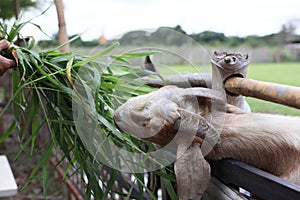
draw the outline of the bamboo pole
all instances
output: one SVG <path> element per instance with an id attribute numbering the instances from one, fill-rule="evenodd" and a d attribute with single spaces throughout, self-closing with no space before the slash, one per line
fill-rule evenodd
<path id="1" fill-rule="evenodd" d="M 245 96 L 252 97 L 280 104 L 300 109 L 300 87 L 291 86 L 279 84 L 264 82 L 245 78 L 235 77 L 227 79 L 225 83 L 225 87 L 226 91 L 236 95 L 241 95 Z"/>

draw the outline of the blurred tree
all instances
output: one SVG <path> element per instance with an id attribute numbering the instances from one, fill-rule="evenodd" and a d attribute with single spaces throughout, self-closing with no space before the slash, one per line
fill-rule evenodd
<path id="1" fill-rule="evenodd" d="M 245 38 L 243 38 L 236 36 L 229 36 L 231 37 L 227 37 L 226 42 L 227 43 L 229 47 L 236 47 L 244 43 L 245 42 Z"/>
<path id="2" fill-rule="evenodd" d="M 161 27 L 151 34 L 151 40 L 155 41 L 157 43 L 167 45 L 171 45 L 180 46 L 186 42 L 186 38 L 185 37 L 181 37 L 183 36 L 182 34 L 186 35 L 186 32 L 182 29 L 180 25 L 175 26 L 177 27 Z M 174 30 L 175 31 L 170 31 L 170 30 Z"/>
<path id="3" fill-rule="evenodd" d="M 280 42 L 278 40 L 278 35 L 281 33 L 279 32 L 280 33 L 275 33 L 263 36 L 262 38 L 266 45 L 271 46 L 277 46 Z"/>
<path id="4" fill-rule="evenodd" d="M 289 22 L 287 23 L 283 25 L 282 24 L 282 28 L 280 32 L 279 31 L 279 36 L 278 38 L 282 44 L 288 43 L 292 41 L 295 37 L 297 28 L 296 24 L 292 23 L 293 22 Z"/>
<path id="5" fill-rule="evenodd" d="M 145 31 L 139 30 L 137 31 L 132 31 L 125 34 L 119 40 L 120 44 L 125 45 L 139 45 L 144 44 L 148 42 L 149 42 L 149 36 L 147 32 Z"/>
<path id="6" fill-rule="evenodd" d="M 262 38 L 262 37 L 254 35 L 249 35 L 251 36 L 247 36 L 245 42 L 247 45 L 253 48 L 259 47 L 260 46 L 264 46 L 265 44 L 263 39 Z"/>
<path id="7" fill-rule="evenodd" d="M 182 28 L 180 25 L 178 25 L 172 29 L 174 29 L 174 30 L 183 34 L 187 35 L 187 34 Z"/>
<path id="8" fill-rule="evenodd" d="M 9 0 L 1 0 L 0 3 L 0 19 L 2 19 L 2 21 L 8 20 L 14 17 L 15 15 L 17 18 L 19 10 L 17 9 L 24 10 L 28 9 L 32 7 L 37 7 L 38 3 L 37 1 L 31 0 L 13 0 L 15 1 Z"/>
<path id="9" fill-rule="evenodd" d="M 202 44 L 208 44 L 213 45 L 217 43 L 222 43 L 226 42 L 226 36 L 222 33 L 215 32 L 211 31 L 206 31 L 196 34 L 189 35 L 194 39 L 194 40 L 201 43 Z"/>

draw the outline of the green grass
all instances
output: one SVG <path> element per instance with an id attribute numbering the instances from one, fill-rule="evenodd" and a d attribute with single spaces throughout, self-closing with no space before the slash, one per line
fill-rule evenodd
<path id="1" fill-rule="evenodd" d="M 248 69 L 248 73 L 247 77 L 250 78 L 261 81 L 290 85 L 300 87 L 300 63 L 282 63 L 278 64 L 272 63 L 264 63 L 262 64 L 250 64 Z M 300 110 L 281 105 L 260 100 L 252 98 L 247 98 L 247 101 L 251 107 L 253 112 L 263 112 L 279 114 L 288 115 L 296 115 L 300 116 Z"/>
<path id="2" fill-rule="evenodd" d="M 262 81 L 291 85 L 300 87 L 300 63 L 282 63 L 278 64 L 274 63 L 264 63 L 260 64 L 249 64 L 247 77 Z"/>
<path id="3" fill-rule="evenodd" d="M 248 73 L 247 77 L 256 80 L 269 82 L 290 85 L 296 86 L 300 87 L 300 63 L 282 63 L 278 64 L 272 63 L 262 63 L 256 64 L 258 63 L 252 64 L 250 62 L 248 69 Z M 251 107 L 253 112 L 262 112 L 278 114 L 289 115 L 296 115 L 300 116 L 300 110 L 265 101 L 260 100 L 253 98 L 245 98 Z M 188 72 L 192 73 L 199 72 L 209 72 L 211 67 L 206 66 L 202 66 L 194 68 L 195 67 L 184 65 L 177 65 L 172 67 L 173 71 L 180 73 L 183 72 Z M 168 72 L 169 68 L 159 70 L 164 74 L 171 74 Z"/>

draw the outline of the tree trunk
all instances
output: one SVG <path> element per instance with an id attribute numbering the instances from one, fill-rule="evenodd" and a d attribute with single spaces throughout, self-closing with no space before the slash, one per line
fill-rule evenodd
<path id="1" fill-rule="evenodd" d="M 19 6 L 20 8 L 19 0 L 14 0 L 13 4 L 14 2 L 14 9 L 16 21 L 19 17 Z"/>
<path id="2" fill-rule="evenodd" d="M 68 41 L 68 38 L 67 33 L 65 20 L 64 15 L 64 9 L 62 0 L 54 0 L 55 5 L 56 7 L 58 19 L 58 27 L 59 25 L 58 37 L 59 43 L 60 45 Z M 61 48 L 61 52 L 66 52 L 70 51 L 70 47 L 68 43 Z"/>

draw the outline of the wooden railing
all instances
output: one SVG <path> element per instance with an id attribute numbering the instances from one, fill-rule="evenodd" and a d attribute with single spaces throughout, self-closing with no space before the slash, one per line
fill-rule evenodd
<path id="1" fill-rule="evenodd" d="M 230 159 L 226 159 L 218 161 L 209 161 L 211 168 L 212 174 L 226 184 L 231 185 L 242 188 L 248 191 L 261 199 L 280 200 L 287 199 L 291 200 L 293 199 L 297 200 L 300 199 L 300 185 L 295 184 L 259 169 L 236 160 Z"/>

